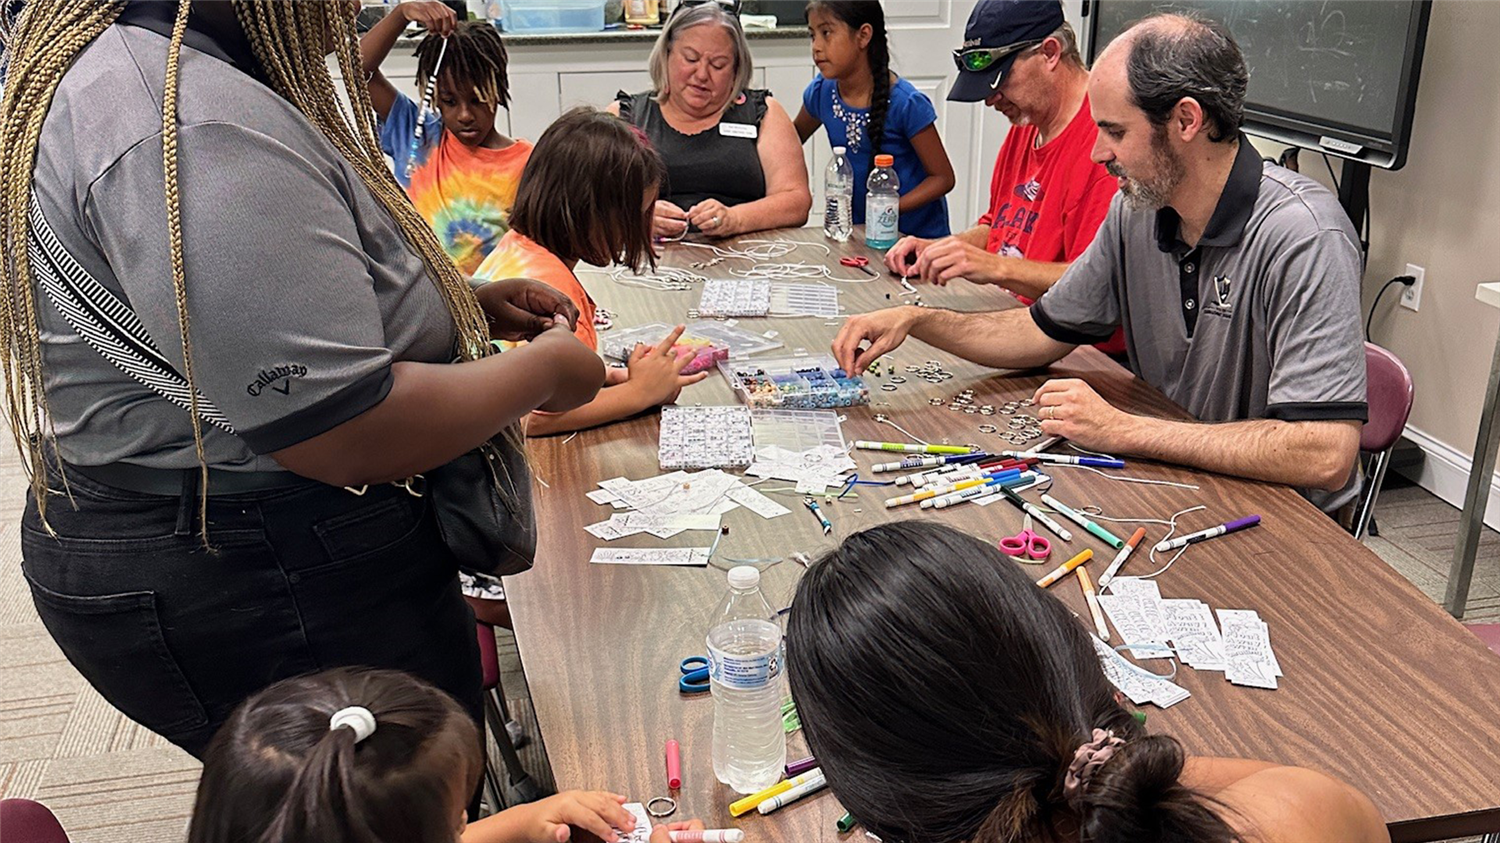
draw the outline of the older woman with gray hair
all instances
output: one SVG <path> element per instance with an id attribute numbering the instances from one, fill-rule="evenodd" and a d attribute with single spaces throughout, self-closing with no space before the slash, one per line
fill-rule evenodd
<path id="1" fill-rule="evenodd" d="M 806 224 L 812 201 L 799 137 L 786 111 L 766 90 L 749 88 L 753 70 L 749 48 L 738 19 L 716 2 L 680 6 L 668 19 L 648 60 L 654 91 L 632 95 L 621 92 L 609 109 L 642 130 L 661 154 L 669 172 L 655 209 L 655 235 L 677 239 L 693 228 L 713 237 L 726 237 L 747 232 Z"/>

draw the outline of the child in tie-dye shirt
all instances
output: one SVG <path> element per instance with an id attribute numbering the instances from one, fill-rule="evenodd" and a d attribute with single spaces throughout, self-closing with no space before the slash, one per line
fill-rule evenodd
<path id="1" fill-rule="evenodd" d="M 506 53 L 497 28 L 484 21 L 457 22 L 455 14 L 442 3 L 416 0 L 400 4 L 362 38 L 361 53 L 371 99 L 380 120 L 380 146 L 393 159 L 395 175 L 459 268 L 471 275 L 505 234 L 521 174 L 533 148 L 529 142 L 509 138 L 495 128 L 497 108 L 508 105 Z M 436 74 L 435 94 L 427 110 L 396 89 L 378 68 L 407 22 L 422 22 L 430 31 L 416 49 L 418 89 L 425 92 Z"/>

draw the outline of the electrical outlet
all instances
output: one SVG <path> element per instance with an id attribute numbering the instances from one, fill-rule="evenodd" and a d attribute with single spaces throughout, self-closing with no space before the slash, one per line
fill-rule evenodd
<path id="1" fill-rule="evenodd" d="M 1403 289 L 1400 301 L 1401 306 L 1413 311 L 1418 311 L 1424 282 L 1425 269 L 1419 266 L 1408 264 L 1404 273 L 1415 278 L 1415 283 Z"/>

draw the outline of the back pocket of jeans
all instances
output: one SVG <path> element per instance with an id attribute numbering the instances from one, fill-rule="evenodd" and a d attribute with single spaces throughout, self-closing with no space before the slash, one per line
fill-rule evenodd
<path id="1" fill-rule="evenodd" d="M 373 505 L 324 520 L 314 525 L 313 529 L 323 547 L 330 563 L 350 562 L 384 550 L 408 538 L 418 526 L 418 519 L 414 511 L 413 501 L 402 496 L 391 498 Z"/>
<path id="2" fill-rule="evenodd" d="M 205 725 L 209 717 L 168 648 L 157 608 L 155 591 L 142 591 L 96 596 L 65 595 L 50 590 L 27 577 L 43 624 L 72 664 L 114 707 L 153 731 L 168 736 Z"/>

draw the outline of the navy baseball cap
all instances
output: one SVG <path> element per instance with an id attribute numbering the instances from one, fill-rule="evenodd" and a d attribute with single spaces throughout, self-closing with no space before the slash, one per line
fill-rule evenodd
<path id="1" fill-rule="evenodd" d="M 1060 0 L 979 0 L 969 18 L 965 28 L 963 46 L 953 54 L 960 71 L 946 99 L 958 102 L 982 102 L 992 95 L 1018 56 L 1028 48 L 1039 43 L 1063 25 L 1064 17 Z"/>

